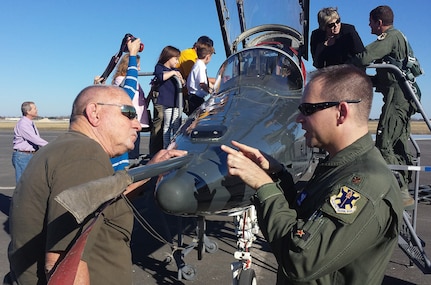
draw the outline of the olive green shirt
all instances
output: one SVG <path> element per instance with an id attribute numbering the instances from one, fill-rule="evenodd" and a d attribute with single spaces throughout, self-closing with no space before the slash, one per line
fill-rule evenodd
<path id="1" fill-rule="evenodd" d="M 108 156 L 99 143 L 78 132 L 68 132 L 37 152 L 28 165 L 13 195 L 10 214 L 10 224 L 11 242 L 8 253 L 12 273 L 18 280 L 20 284 L 46 284 L 45 271 L 45 252 L 50 251 L 55 252 L 67 251 L 82 230 L 86 228 L 88 221 L 78 225 L 70 213 L 53 199 L 62 191 L 83 183 L 113 174 L 113 169 Z M 123 199 L 119 199 L 104 210 L 90 233 L 81 259 L 87 262 L 89 270 L 91 284 L 132 284 L 132 265 L 130 247 L 130 241 L 133 222 L 133 215 L 131 210 Z"/>
<path id="2" fill-rule="evenodd" d="M 371 63 L 383 63 L 385 57 L 389 56 L 397 60 L 401 60 L 405 58 L 407 54 L 406 41 L 402 33 L 398 30 L 392 27 L 377 37 L 377 40 L 366 46 L 364 51 L 357 54 L 352 63 L 358 66 L 365 66 Z M 387 86 L 391 84 L 398 84 L 393 74 L 387 70 L 377 69 L 375 81 L 378 92 L 379 86 Z"/>
<path id="3" fill-rule="evenodd" d="M 387 264 L 396 245 L 402 214 L 402 206 L 398 184 L 379 152 L 374 146 L 372 137 L 368 134 L 341 151 L 331 159 L 318 165 L 313 176 L 302 192 L 298 193 L 296 201 L 290 203 L 286 200 L 283 191 L 296 191 L 292 189 L 283 189 L 276 183 L 267 184 L 258 189 L 255 200 L 259 224 L 264 235 L 270 245 L 279 265 L 277 284 L 329 284 L 368 285 L 381 284 Z"/>

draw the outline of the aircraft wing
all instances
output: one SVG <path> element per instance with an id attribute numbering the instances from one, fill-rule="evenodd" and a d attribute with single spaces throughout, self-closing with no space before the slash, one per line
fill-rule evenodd
<path id="1" fill-rule="evenodd" d="M 71 213 L 79 224 L 87 217 L 98 209 L 104 203 L 119 196 L 125 189 L 130 184 L 165 173 L 177 168 L 183 167 L 192 159 L 192 155 L 185 155 L 187 156 L 173 158 L 159 163 L 136 167 L 126 171 L 118 171 L 112 176 L 102 178 L 83 184 L 75 186 L 65 190 L 55 197 L 55 200 Z"/>

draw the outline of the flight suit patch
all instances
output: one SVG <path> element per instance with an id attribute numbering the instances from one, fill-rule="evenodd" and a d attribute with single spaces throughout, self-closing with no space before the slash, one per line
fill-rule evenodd
<path id="1" fill-rule="evenodd" d="M 352 181 L 353 184 L 358 185 L 361 183 L 362 179 L 359 177 L 358 176 L 354 176 L 351 181 Z"/>
<path id="2" fill-rule="evenodd" d="M 296 236 L 305 241 L 310 237 L 310 233 L 307 232 L 302 229 L 297 229 L 295 233 L 295 237 Z"/>
<path id="3" fill-rule="evenodd" d="M 381 41 L 385 39 L 387 35 L 387 33 L 383 33 L 377 37 L 377 40 Z"/>
<path id="4" fill-rule="evenodd" d="M 361 195 L 352 189 L 346 186 L 342 186 L 339 193 L 330 197 L 330 203 L 336 213 L 343 214 L 351 214 L 355 212 L 357 208 L 355 205 L 357 201 L 361 198 Z"/>

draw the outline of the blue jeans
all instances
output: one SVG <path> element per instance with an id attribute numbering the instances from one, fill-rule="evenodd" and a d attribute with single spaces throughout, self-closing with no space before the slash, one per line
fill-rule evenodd
<path id="1" fill-rule="evenodd" d="M 15 169 L 16 182 L 17 184 L 19 180 L 26 167 L 30 160 L 33 156 L 33 154 L 16 151 L 13 151 L 12 158 L 12 163 Z"/>

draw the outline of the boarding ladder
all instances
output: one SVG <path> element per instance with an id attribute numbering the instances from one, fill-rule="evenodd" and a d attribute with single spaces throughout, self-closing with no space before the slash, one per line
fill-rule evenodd
<path id="1" fill-rule="evenodd" d="M 177 218 L 178 238 L 176 247 L 172 242 L 171 234 L 166 224 L 165 227 L 166 232 L 165 235 L 169 237 L 169 241 L 163 241 L 171 246 L 172 254 L 166 257 L 165 262 L 175 261 L 178 270 L 177 278 L 181 281 L 182 279 L 193 280 L 196 278 L 197 271 L 194 265 L 186 264 L 184 258 L 193 250 L 197 247 L 198 256 L 198 260 L 201 260 L 203 252 L 213 253 L 218 250 L 218 244 L 207 237 L 205 233 L 206 223 L 204 216 L 197 216 L 196 221 L 196 230 L 197 238 L 194 238 L 190 245 L 184 246 L 183 241 L 183 217 L 178 216 Z M 184 95 L 182 92 L 182 84 L 180 79 L 174 75 L 173 77 L 176 85 L 179 112 L 181 117 L 183 116 L 184 106 L 183 102 Z M 154 72 L 142 72 L 138 72 L 138 76 L 154 76 Z"/>
<path id="2" fill-rule="evenodd" d="M 431 185 L 420 185 L 420 172 L 431 172 L 431 166 L 422 166 L 420 163 L 420 150 L 419 146 L 410 133 L 410 140 L 416 152 L 416 156 L 413 161 L 413 165 L 389 165 L 390 170 L 405 170 L 415 172 L 413 183 L 414 187 L 414 207 L 411 213 L 405 210 L 403 213 L 403 222 L 398 240 L 398 244 L 401 249 L 407 256 L 410 260 L 410 265 L 414 264 L 425 274 L 431 274 L 431 262 L 424 251 L 425 243 L 416 233 L 417 227 L 417 209 L 419 201 L 431 202 Z M 420 113 L 429 130 L 431 131 L 431 123 L 425 112 L 412 87 L 410 82 L 405 76 L 404 72 L 394 65 L 385 63 L 380 64 L 371 64 L 366 68 L 384 69 L 394 74 L 398 81 L 404 93 L 408 96 L 412 98 L 418 107 L 418 113 Z"/>

